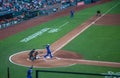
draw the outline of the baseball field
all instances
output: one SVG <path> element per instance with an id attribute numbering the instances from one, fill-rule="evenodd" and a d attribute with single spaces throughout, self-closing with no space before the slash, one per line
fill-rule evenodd
<path id="1" fill-rule="evenodd" d="M 109 2 L 100 3 L 100 2 L 87 5 L 83 9 L 79 10 L 73 7 L 72 7 L 75 11 L 74 17 L 70 19 L 69 11 L 71 8 L 69 8 L 68 13 L 65 14 L 60 16 L 56 16 L 56 19 L 54 15 L 54 14 L 48 16 L 42 17 L 37 17 L 27 21 L 25 21 L 15 26 L 0 30 L 0 78 L 7 78 L 8 72 L 7 74 L 7 69 L 9 66 L 10 72 L 10 78 L 26 78 L 27 71 L 29 66 L 33 65 L 34 66 L 32 76 L 35 78 L 35 70 L 46 70 L 63 71 L 70 72 L 68 71 L 76 72 L 97 73 L 107 73 L 111 72 L 113 74 L 119 74 L 120 76 L 120 9 L 119 11 L 120 5 L 120 0 L 100 0 L 103 1 L 107 1 Z M 47 59 L 45 60 L 41 57 L 40 59 L 36 60 L 33 62 L 29 60 L 28 59 L 28 52 L 33 49 L 35 49 L 41 52 L 41 56 L 46 53 L 45 46 L 43 46 L 47 44 L 50 44 L 54 59 Z M 43 72 L 39 73 L 40 77 L 38 78 L 93 78 L 113 78 L 111 77 L 95 76 L 67 74 L 49 73 L 44 73 Z M 101 16 L 96 16 L 96 10 L 100 10 L 102 14 Z M 50 17 L 54 19 L 48 20 L 51 18 L 47 18 Z M 80 9 L 83 6 L 79 6 Z M 33 23 L 37 23 L 38 24 L 33 24 Z M 65 13 L 65 11 L 62 12 Z"/>

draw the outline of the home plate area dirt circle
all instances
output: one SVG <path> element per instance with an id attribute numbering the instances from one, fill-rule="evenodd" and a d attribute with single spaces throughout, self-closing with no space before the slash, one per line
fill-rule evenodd
<path id="1" fill-rule="evenodd" d="M 72 61 L 73 59 L 77 60 L 75 59 L 83 59 L 83 57 L 81 55 L 74 52 L 67 51 L 63 50 L 60 50 L 55 53 L 54 54 L 52 59 L 50 58 L 46 58 L 46 60 L 43 56 L 46 54 L 46 50 L 42 49 L 44 50 L 40 49 L 37 49 L 37 50 L 39 53 L 40 58 L 38 59 L 33 61 L 29 60 L 29 56 L 28 55 L 30 51 L 31 50 L 23 51 L 19 52 L 10 56 L 9 58 L 10 62 L 12 62 L 14 64 L 22 66 L 28 67 L 32 65 L 37 68 L 41 68 L 44 67 L 42 68 L 46 67 L 44 68 L 57 67 L 61 67 L 70 66 L 75 64 L 76 63 Z M 72 60 L 64 60 L 66 59 L 72 59 Z"/>

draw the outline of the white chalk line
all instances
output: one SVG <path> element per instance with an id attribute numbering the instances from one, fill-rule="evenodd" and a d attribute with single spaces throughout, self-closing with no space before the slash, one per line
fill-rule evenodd
<path id="1" fill-rule="evenodd" d="M 75 38 L 84 31 L 92 25 L 92 23 L 87 26 L 85 28 L 75 35 L 68 40 L 65 42 L 67 43 L 65 43 L 58 48 L 52 52 L 54 54 L 55 53 L 66 45 Z"/>
<path id="2" fill-rule="evenodd" d="M 100 16 L 95 20 L 88 25 L 82 30 L 70 39 L 67 41 L 65 42 L 67 43 L 65 43 L 55 50 L 53 51 L 53 55 L 55 53 L 62 48 L 71 41 L 84 31 L 92 25 L 97 21 L 99 20 L 109 12 L 120 4 L 120 2 L 116 4 L 114 6 L 108 10 L 103 14 Z"/>
<path id="3" fill-rule="evenodd" d="M 87 60 L 80 59 L 76 59 L 68 58 L 70 59 L 66 58 L 61 58 L 59 59 L 66 60 L 73 61 L 77 64 L 84 64 L 88 63 L 88 64 L 92 63 L 90 64 L 93 65 L 97 63 L 99 63 L 96 65 L 103 64 L 104 64 L 104 65 L 99 65 L 101 66 L 107 66 L 109 65 L 108 64 L 112 64 L 113 65 L 108 67 L 119 67 L 120 67 L 120 63 L 116 62 L 112 62 L 104 61 L 99 61 Z M 83 63 L 84 62 L 85 62 L 87 63 Z M 105 65 L 105 64 L 107 64 L 107 65 Z M 79 62 L 80 63 L 78 63 L 78 62 Z M 118 66 L 116 66 L 116 65 L 117 65 Z"/>
<path id="4" fill-rule="evenodd" d="M 16 53 L 12 55 L 9 57 L 9 61 L 14 64 L 20 66 L 29 67 L 29 66 L 21 64 L 16 63 L 12 61 L 12 57 L 18 54 L 25 53 L 27 51 L 23 51 Z M 29 51 L 31 50 L 26 50 Z"/>
<path id="5" fill-rule="evenodd" d="M 74 62 L 68 65 L 65 65 L 65 66 L 56 66 L 56 67 L 68 67 L 68 66 L 76 65 L 76 64 L 86 64 L 82 62 L 86 62 L 90 64 L 91 63 L 94 64 L 95 63 L 96 64 L 96 63 L 99 63 L 100 64 L 100 63 L 104 63 L 104 64 L 113 64 L 113 65 L 119 65 L 117 67 L 120 67 L 120 63 L 117 63 L 117 62 L 107 62 L 107 61 L 93 61 L 94 60 L 72 59 L 72 58 L 59 58 L 59 57 L 56 57 L 56 60 L 65 60 L 65 61 L 67 60 L 67 61 L 74 61 Z M 23 65 L 23 64 L 16 63 L 12 61 L 12 58 L 14 56 L 22 53 L 26 53 L 27 52 L 28 53 L 31 50 L 21 51 L 21 52 L 16 53 L 12 55 L 9 58 L 9 60 L 11 63 L 15 64 L 15 65 L 24 66 L 24 67 L 30 67 L 28 65 Z M 53 67 L 44 67 L 44 66 L 33 66 L 37 68 L 53 68 Z M 47 61 L 51 61 L 46 59 L 45 61 L 47 62 Z M 110 66 L 110 67 L 116 67 L 116 66 Z M 55 61 L 53 59 L 50 60 Z M 44 58 L 41 59 L 44 60 Z M 102 66 L 101 64 L 100 66 Z M 55 67 L 55 66 L 54 66 Z"/>
<path id="6" fill-rule="evenodd" d="M 113 7 L 108 10 L 103 14 L 94 21 L 93 24 L 103 17 L 104 16 L 109 12 L 120 4 L 120 3 L 118 3 L 113 6 Z"/>
<path id="7" fill-rule="evenodd" d="M 64 24 L 58 27 L 58 29 L 62 28 L 63 27 L 69 23 L 70 22 L 65 22 Z"/>
<path id="8" fill-rule="evenodd" d="M 27 53 L 31 50 L 25 50 L 27 51 L 22 51 L 14 54 L 9 57 L 9 61 L 14 64 L 19 66 L 30 67 L 31 65 L 30 66 L 26 65 L 13 62 L 12 59 L 13 56 L 18 55 L 22 53 Z M 68 65 L 62 66 L 55 66 L 51 67 L 47 66 L 49 67 L 39 66 L 35 66 L 34 64 L 34 68 L 53 68 L 57 67 L 55 68 L 60 67 L 66 67 L 75 65 L 77 63 L 73 63 Z M 49 60 L 46 59 L 45 62 L 50 61 L 55 61 L 53 59 Z M 56 60 L 61 60 L 61 58 L 57 57 L 56 56 Z M 38 60 L 44 60 L 44 58 L 40 59 Z M 26 60 L 28 60 L 27 58 Z M 41 48 L 41 50 L 42 50 L 42 49 Z M 31 61 L 31 63 L 32 63 L 32 62 Z"/>
<path id="9" fill-rule="evenodd" d="M 54 55 L 56 52 L 57 54 L 57 51 L 64 47 L 66 45 L 76 37 L 83 32 L 97 21 L 99 20 L 109 12 L 120 4 L 120 2 L 116 4 L 114 6 L 108 10 L 94 21 L 92 22 L 88 25 L 82 30 L 74 36 L 67 41 L 65 42 L 67 43 L 65 43 L 51 53 Z M 116 62 L 106 62 L 104 63 L 109 63 L 116 64 Z M 98 62 L 104 62 L 102 61 L 95 61 Z M 69 60 L 73 60 L 75 59 L 71 59 Z M 86 59 L 85 61 L 87 61 Z M 119 62 L 118 64 L 120 64 Z M 78 61 L 79 61 L 79 60 L 78 59 Z M 81 60 L 80 59 L 80 61 L 81 61 Z M 89 61 L 89 60 L 88 59 L 88 61 Z"/>
<path id="10" fill-rule="evenodd" d="M 63 27 L 69 23 L 68 21 L 64 23 L 58 27 L 50 28 L 51 30 L 48 31 L 48 33 L 53 33 L 57 32 Z"/>

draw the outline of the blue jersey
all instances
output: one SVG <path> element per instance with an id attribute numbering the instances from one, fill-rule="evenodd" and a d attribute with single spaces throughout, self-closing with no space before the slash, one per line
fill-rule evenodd
<path id="1" fill-rule="evenodd" d="M 31 73 L 32 75 L 32 69 L 29 69 L 27 72 L 27 78 L 32 78 Z"/>
<path id="2" fill-rule="evenodd" d="M 47 54 L 43 57 L 45 58 L 49 56 L 50 56 L 51 59 L 52 57 L 51 50 L 50 49 L 50 45 L 46 45 Z"/>
<path id="3" fill-rule="evenodd" d="M 48 53 L 51 53 L 50 48 L 50 46 L 48 44 L 46 47 Z"/>
<path id="4" fill-rule="evenodd" d="M 72 9 L 70 12 L 70 16 L 73 17 L 74 15 L 74 11 Z"/>

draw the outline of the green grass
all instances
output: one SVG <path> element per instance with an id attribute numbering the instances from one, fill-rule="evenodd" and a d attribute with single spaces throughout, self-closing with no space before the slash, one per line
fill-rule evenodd
<path id="1" fill-rule="evenodd" d="M 114 0 L 114 1 L 89 8 L 86 9 L 75 13 L 75 17 L 73 19 L 69 18 L 69 16 L 60 17 L 60 18 L 53 20 L 52 20 L 41 25 L 35 26 L 22 32 L 16 34 L 5 39 L 0 41 L 0 78 L 7 78 L 7 67 L 10 67 L 11 71 L 10 72 L 11 78 L 22 78 L 26 77 L 26 72 L 28 68 L 20 66 L 15 65 L 9 62 L 8 57 L 9 59 L 9 56 L 20 51 L 29 50 L 35 48 L 41 48 L 42 50 L 44 44 L 49 43 L 51 44 L 75 28 L 94 15 L 95 15 L 96 11 L 97 10 L 99 9 L 104 13 L 113 6 L 120 1 L 116 0 Z M 85 59 L 100 60 L 110 61 L 114 61 L 119 62 L 120 60 L 119 54 L 120 48 L 119 50 L 120 42 L 119 43 L 120 38 L 119 36 L 120 30 L 119 32 L 120 28 L 119 26 L 114 27 L 104 26 L 92 26 L 83 33 L 76 38 L 66 46 L 63 49 L 72 51 L 77 52 L 83 55 Z M 119 70 L 118 68 L 106 67 L 97 66 L 79 65 L 75 65 L 70 67 L 50 68 L 39 68 L 39 69 L 58 70 L 68 71 L 83 72 L 90 72 L 101 73 L 109 71 L 119 72 Z M 65 22 L 69 22 L 68 24 L 63 27 L 62 27 L 60 31 L 55 33 L 51 33 L 51 34 L 46 32 L 42 35 L 35 38 L 26 43 L 21 43 L 20 40 L 37 32 L 44 28 L 57 28 Z M 119 14 L 120 12 L 119 10 L 120 6 L 120 5 L 116 7 L 109 12 L 111 14 Z M 33 72 L 33 78 L 35 78 L 35 72 Z M 84 78 L 88 78 L 88 76 L 84 76 L 86 77 L 81 77 Z M 97 58 L 98 54 L 101 58 Z M 43 73 L 43 75 L 47 75 L 45 74 Z M 74 48 L 73 46 L 74 44 Z"/>
<path id="2" fill-rule="evenodd" d="M 81 34 L 76 38 L 72 41 L 66 46 L 62 49 L 64 49 L 72 51 L 77 52 L 82 55 L 83 55 L 85 59 L 99 60 L 106 61 L 111 61 L 118 62 L 120 61 L 119 58 L 120 60 L 119 54 L 120 56 L 120 47 L 119 49 L 120 44 L 119 39 L 120 41 L 120 33 L 119 29 L 120 31 L 120 26 L 92 26 L 83 33 Z M 100 56 L 100 58 L 97 57 Z M 74 48 L 73 46 L 74 44 Z"/>
<path id="3" fill-rule="evenodd" d="M 108 73 L 108 71 L 114 71 L 114 73 L 116 73 L 120 71 L 116 68 L 112 69 L 114 68 L 105 67 L 97 66 L 83 65 L 74 65 L 76 66 L 66 67 L 59 68 L 47 69 L 43 69 L 46 70 L 57 71 L 55 70 L 60 71 L 73 72 L 91 73 Z M 49 76 L 45 78 L 53 78 L 57 77 L 62 78 L 60 77 L 65 78 L 89 78 L 87 77 L 92 78 L 103 78 L 105 77 L 95 76 L 79 75 L 67 74 L 60 74 L 52 73 L 54 74 L 50 73 L 45 73 L 39 72 L 39 77 L 44 78 L 46 74 L 47 75 L 49 75 Z"/>

